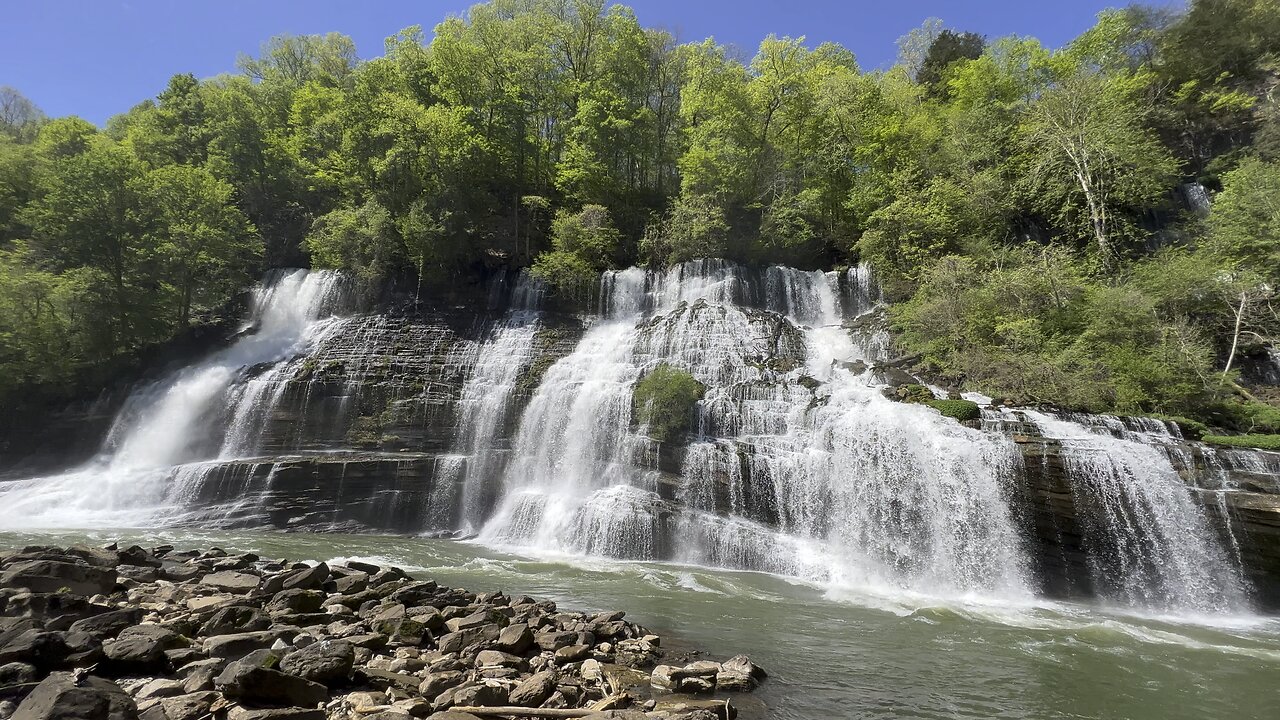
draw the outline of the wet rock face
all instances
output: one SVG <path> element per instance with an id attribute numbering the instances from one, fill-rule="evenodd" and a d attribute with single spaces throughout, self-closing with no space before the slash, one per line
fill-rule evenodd
<path id="1" fill-rule="evenodd" d="M 1280 612 L 1280 457 L 1270 453 L 1228 450 L 1212 452 L 1197 444 L 1187 443 L 1180 446 L 1181 467 L 1177 468 L 1188 485 L 1188 491 L 1203 508 L 1226 547 L 1231 550 L 1244 573 L 1259 611 Z M 1030 434 L 1013 434 L 1022 458 L 1019 489 L 1015 497 L 1031 548 L 1030 554 L 1041 591 L 1048 596 L 1070 598 L 1091 597 L 1097 594 L 1085 538 L 1087 515 L 1097 510 L 1080 502 L 1059 441 Z"/>
<path id="2" fill-rule="evenodd" d="M 656 666 L 662 656 L 661 640 L 617 611 L 592 614 L 562 611 L 552 602 L 494 592 L 478 594 L 411 578 L 400 570 L 352 562 L 352 567 L 313 566 L 214 551 L 177 553 L 171 548 L 111 550 L 39 548 L 0 554 L 0 576 L 13 583 L 0 586 L 5 615 L 0 617 L 0 682 L 17 702 L 15 719 L 85 718 L 97 720 L 362 720 L 370 718 L 467 717 L 480 708 L 580 708 L 657 718 L 729 717 L 732 705 L 668 693 L 749 692 L 767 676 L 744 655 L 721 663 L 702 660 L 681 666 Z M 31 562 L 68 564 L 62 575 L 79 579 L 114 572 L 115 581 L 89 598 L 60 592 L 60 603 L 13 602 L 34 595 L 24 581 L 39 587 L 53 571 L 30 572 Z M 123 567 L 146 567 L 173 579 L 140 580 L 117 571 Z"/>

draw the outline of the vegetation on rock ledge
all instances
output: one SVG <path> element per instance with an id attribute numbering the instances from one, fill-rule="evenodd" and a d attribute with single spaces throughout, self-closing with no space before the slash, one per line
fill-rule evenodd
<path id="1" fill-rule="evenodd" d="M 703 398 L 705 386 L 688 373 L 666 364 L 660 364 L 641 378 L 636 384 L 633 393 L 633 407 L 636 420 L 649 436 L 660 442 L 670 442 L 678 439 L 689 431 L 697 402 Z"/>

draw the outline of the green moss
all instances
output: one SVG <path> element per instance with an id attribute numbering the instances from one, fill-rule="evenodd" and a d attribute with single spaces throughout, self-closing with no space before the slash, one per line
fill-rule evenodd
<path id="1" fill-rule="evenodd" d="M 638 381 L 633 392 L 634 417 L 639 424 L 647 428 L 649 436 L 660 442 L 669 442 L 687 433 L 691 424 L 696 403 L 701 400 L 706 388 L 690 374 L 666 364 L 661 364 Z"/>
<path id="2" fill-rule="evenodd" d="M 939 400 L 935 399 L 927 402 L 926 404 L 938 410 L 945 416 L 950 417 L 962 422 L 980 419 L 981 413 L 980 408 L 977 403 L 966 400 Z"/>
<path id="3" fill-rule="evenodd" d="M 935 397 L 931 390 L 925 386 L 920 384 L 907 384 L 898 387 L 895 392 L 896 399 L 902 402 L 913 403 L 927 404 L 935 400 Z"/>
<path id="4" fill-rule="evenodd" d="M 1237 447 L 1252 448 L 1275 451 L 1280 451 L 1280 434 L 1247 434 L 1232 436 L 1221 436 L 1207 435 L 1202 438 L 1204 442 L 1215 445 Z"/>

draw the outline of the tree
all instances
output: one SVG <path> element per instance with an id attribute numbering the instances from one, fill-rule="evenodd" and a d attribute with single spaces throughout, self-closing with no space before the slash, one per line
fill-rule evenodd
<path id="1" fill-rule="evenodd" d="M 153 292 L 156 254 L 153 238 L 144 231 L 143 206 L 139 193 L 143 168 L 130 152 L 80 120 L 57 120 L 44 126 L 37 141 L 35 198 L 20 212 L 20 220 L 31 228 L 33 255 L 52 269 L 62 271 L 83 267 L 93 270 L 92 280 L 106 305 L 102 309 L 106 352 L 124 351 L 164 335 L 161 301 Z"/>
<path id="2" fill-rule="evenodd" d="M 575 214 L 561 209 L 552 224 L 553 250 L 540 256 L 533 266 L 533 273 L 553 286 L 558 292 L 577 299 L 584 299 L 590 295 L 600 272 L 612 266 L 614 257 L 618 250 L 620 235 L 614 226 L 607 207 L 588 205 Z"/>
<path id="3" fill-rule="evenodd" d="M 44 113 L 32 102 L 12 87 L 0 85 L 0 136 L 5 136 L 14 141 L 22 143 L 32 142 L 46 118 Z"/>
<path id="4" fill-rule="evenodd" d="M 253 258 L 253 229 L 244 214 L 232 204 L 233 188 L 204 169 L 183 165 L 169 165 L 151 171 L 139 179 L 140 187 L 138 194 L 146 209 L 152 211 L 148 242 L 163 264 L 167 284 L 173 287 L 175 320 L 177 327 L 189 326 L 193 305 L 213 305 L 247 281 L 247 270 Z"/>
<path id="5" fill-rule="evenodd" d="M 945 94 L 944 83 L 948 69 L 954 64 L 966 60 L 974 60 L 981 56 L 985 47 L 985 39 L 976 33 L 968 32 L 959 33 L 946 28 L 931 43 L 916 75 L 917 82 L 930 87 L 931 94 L 937 95 Z"/>
<path id="6" fill-rule="evenodd" d="M 1069 230 L 1085 229 L 1105 264 L 1113 264 L 1120 254 L 1119 239 L 1137 231 L 1129 213 L 1156 205 L 1175 172 L 1175 162 L 1151 131 L 1142 125 L 1145 109 L 1130 96 L 1128 85 L 1099 74 L 1080 69 L 1030 106 L 1021 129 L 1022 144 L 1027 155 L 1026 181 L 1031 192 L 1040 194 L 1040 205 Z"/>

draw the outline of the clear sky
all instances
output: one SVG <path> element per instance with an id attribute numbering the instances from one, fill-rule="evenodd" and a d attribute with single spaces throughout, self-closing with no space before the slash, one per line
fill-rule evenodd
<path id="1" fill-rule="evenodd" d="M 202 78 L 234 70 L 238 53 L 256 54 L 263 41 L 274 35 L 341 32 L 353 37 L 362 58 L 381 55 L 384 38 L 409 25 L 420 24 L 428 33 L 437 22 L 474 4 L 467 0 L 7 0 L 0 16 L 0 85 L 14 86 L 52 116 L 77 114 L 97 124 L 162 90 L 171 74 L 188 71 Z M 1101 8 L 1126 4 L 1128 0 L 632 0 L 640 23 L 672 30 L 682 42 L 710 37 L 752 51 L 767 34 L 806 36 L 811 42 L 836 41 L 853 51 L 864 68 L 888 66 L 896 55 L 895 39 L 931 16 L 941 17 L 948 26 L 993 37 L 1014 33 L 1038 37 L 1051 48 L 1060 46 L 1090 26 Z"/>

